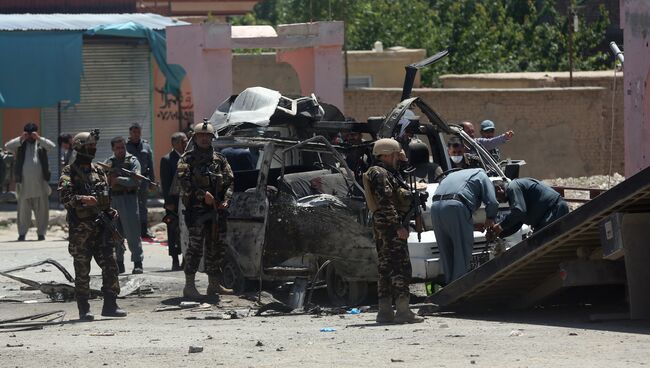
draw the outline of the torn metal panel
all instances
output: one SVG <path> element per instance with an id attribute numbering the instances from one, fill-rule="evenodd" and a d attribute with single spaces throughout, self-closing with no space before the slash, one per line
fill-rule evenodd
<path id="1" fill-rule="evenodd" d="M 12 272 L 23 270 L 45 264 L 50 264 L 56 267 L 63 274 L 66 279 L 72 283 L 74 283 L 74 279 L 66 269 L 61 264 L 54 260 L 50 259 L 46 259 L 46 260 L 26 265 L 20 266 L 14 268 L 0 273 L 0 275 L 7 277 L 30 286 L 37 290 L 39 290 L 48 296 L 52 301 L 65 301 L 74 300 L 74 286 L 67 284 L 52 282 L 43 283 L 16 276 L 9 273 Z M 102 296 L 101 291 L 94 289 L 90 289 L 91 298 Z"/>
<path id="2" fill-rule="evenodd" d="M 300 203 L 287 197 L 272 204 L 270 210 L 270 221 L 267 229 L 266 260 L 267 264 L 279 263 L 290 258 L 306 254 L 312 254 L 323 258 L 337 261 L 337 270 L 339 262 L 345 275 L 351 277 L 370 280 L 376 277 L 376 270 L 377 256 L 371 228 L 359 221 L 359 213 L 340 199 L 330 195 L 315 195 Z"/>

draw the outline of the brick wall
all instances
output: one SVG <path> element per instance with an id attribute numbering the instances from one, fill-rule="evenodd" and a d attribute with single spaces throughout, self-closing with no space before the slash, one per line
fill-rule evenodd
<path id="1" fill-rule="evenodd" d="M 501 157 L 526 160 L 527 164 L 522 170 L 522 175 L 540 178 L 573 177 L 601 174 L 606 174 L 609 168 L 611 115 L 611 92 L 602 87 L 576 87 L 568 88 L 490 89 L 415 89 L 413 95 L 422 98 L 429 104 L 446 120 L 451 123 L 469 120 L 478 123 L 485 119 L 494 120 L 498 131 L 515 130 L 515 139 L 503 146 Z M 386 115 L 399 100 L 402 90 L 394 89 L 366 89 L 346 90 L 345 95 L 346 115 L 364 122 L 368 116 Z M 613 155 L 613 172 L 623 173 L 623 135 L 622 118 L 615 120 Z M 614 111 L 619 112 L 620 107 Z"/>

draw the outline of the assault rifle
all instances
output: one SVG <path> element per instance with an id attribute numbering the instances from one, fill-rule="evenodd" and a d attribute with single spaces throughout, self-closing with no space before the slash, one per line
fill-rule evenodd
<path id="1" fill-rule="evenodd" d="M 411 220 L 414 220 L 415 225 L 414 228 L 418 235 L 418 241 L 421 242 L 421 235 L 424 230 L 424 226 L 422 216 L 422 211 L 426 210 L 426 201 L 428 197 L 428 193 L 425 191 L 418 191 L 416 180 L 414 174 L 414 167 L 403 171 L 408 175 L 408 182 L 406 182 L 400 177 L 396 175 L 397 180 L 401 186 L 409 191 L 411 195 L 411 205 L 409 210 L 403 219 L 403 226 L 409 230 Z"/>
<path id="2" fill-rule="evenodd" d="M 108 230 L 112 238 L 119 246 L 123 246 L 124 237 L 122 236 L 114 222 L 104 211 L 99 211 L 94 221 L 95 225 L 103 227 L 106 230 Z"/>
<path id="3" fill-rule="evenodd" d="M 107 171 L 116 173 L 117 174 L 121 174 L 127 176 L 134 177 L 139 180 L 143 180 L 154 186 L 158 186 L 158 184 L 145 176 L 130 170 L 124 168 L 118 167 L 113 167 L 105 163 L 97 162 L 97 164 Z"/>

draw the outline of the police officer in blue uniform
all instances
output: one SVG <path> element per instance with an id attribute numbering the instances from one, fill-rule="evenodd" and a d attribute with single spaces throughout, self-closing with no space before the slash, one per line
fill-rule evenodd
<path id="1" fill-rule="evenodd" d="M 494 226 L 494 232 L 501 237 L 506 237 L 512 235 L 520 229 L 523 223 L 531 226 L 535 232 L 568 213 L 569 209 L 567 204 L 555 190 L 538 180 L 530 178 L 517 178 L 508 183 L 501 181 L 494 181 L 496 195 L 499 202 L 508 202 L 510 206 L 510 213 L 498 224 Z"/>
<path id="2" fill-rule="evenodd" d="M 465 274 L 469 269 L 474 241 L 473 233 L 474 229 L 472 214 L 480 207 L 481 203 L 485 204 L 486 219 L 485 228 L 493 227 L 498 209 L 498 204 L 495 194 L 494 187 L 483 169 L 465 169 L 451 173 L 441 182 L 432 198 L 432 206 L 431 211 L 433 228 L 440 253 L 440 257 L 445 275 L 446 282 L 449 283 Z"/>

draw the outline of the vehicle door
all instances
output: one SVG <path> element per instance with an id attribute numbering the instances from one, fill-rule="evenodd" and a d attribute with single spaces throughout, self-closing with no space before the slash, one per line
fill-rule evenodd
<path id="1" fill-rule="evenodd" d="M 235 263 L 244 278 L 255 278 L 259 276 L 269 205 L 267 194 L 267 175 L 273 155 L 274 147 L 272 143 L 265 143 L 253 147 L 259 150 L 259 158 L 255 170 L 248 170 L 235 173 L 236 190 L 233 195 L 228 213 L 226 240 L 228 247 L 227 257 L 226 261 Z M 248 188 L 237 185 L 237 179 L 251 181 L 251 178 L 255 178 L 255 185 Z"/>

